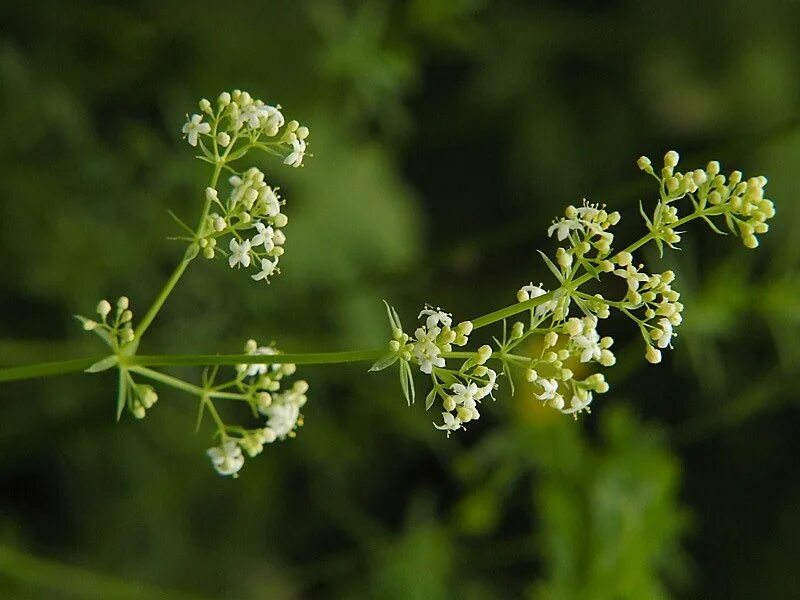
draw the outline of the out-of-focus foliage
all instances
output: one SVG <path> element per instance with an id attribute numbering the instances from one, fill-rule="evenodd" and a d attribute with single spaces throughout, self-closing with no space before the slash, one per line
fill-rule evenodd
<path id="1" fill-rule="evenodd" d="M 277 339 L 287 351 L 371 347 L 387 337 L 380 298 L 391 298 L 405 316 L 428 300 L 466 318 L 509 303 L 521 282 L 547 279 L 536 258 L 546 226 L 565 204 L 586 196 L 623 212 L 621 235 L 638 236 L 637 203 L 655 193 L 633 165 L 636 156 L 677 148 L 686 164 L 717 158 L 727 167 L 770 176 L 768 191 L 779 207 L 775 227 L 756 254 L 697 227 L 663 267 L 676 269 L 687 310 L 672 364 L 645 369 L 637 345 L 608 376 L 614 389 L 578 424 L 544 412 L 523 388 L 513 400 L 505 390 L 467 434 L 446 441 L 418 406 L 407 410 L 391 375 L 366 375 L 363 367 L 304 369 L 312 385 L 305 426 L 296 440 L 269 450 L 234 482 L 218 480 L 205 461 L 201 436 L 191 436 L 186 399 L 166 393 L 144 423 L 113 423 L 113 380 L 102 375 L 63 377 L 1 386 L 0 550 L 0 596 L 18 598 L 180 596 L 248 598 L 655 598 L 679 595 L 707 598 L 797 597 L 799 480 L 796 475 L 800 314 L 800 248 L 797 174 L 800 170 L 800 6 L 782 2 L 630 3 L 455 1 L 187 2 L 151 0 L 127 8 L 120 3 L 43 1 L 0 6 L 0 362 L 7 364 L 96 353 L 70 316 L 125 292 L 140 311 L 149 303 L 180 253 L 166 209 L 191 219 L 200 206 L 205 171 L 179 139 L 180 125 L 198 97 L 238 86 L 285 106 L 311 127 L 313 159 L 298 173 L 266 160 L 261 166 L 290 202 L 284 273 L 265 291 L 213 263 L 193 266 L 152 329 L 145 352 L 236 352 L 244 338 Z M 612 324 L 620 349 L 638 333 Z"/>

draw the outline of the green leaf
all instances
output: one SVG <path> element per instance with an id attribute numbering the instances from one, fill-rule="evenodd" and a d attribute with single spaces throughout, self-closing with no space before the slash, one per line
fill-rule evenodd
<path id="1" fill-rule="evenodd" d="M 715 233 L 722 235 L 727 235 L 727 234 L 719 229 L 708 217 L 704 215 L 702 218 L 710 227 Z"/>
<path id="2" fill-rule="evenodd" d="M 126 404 L 128 394 L 128 390 L 127 379 L 126 381 L 124 370 L 120 369 L 119 371 L 117 404 L 116 411 L 116 420 L 119 421 Z"/>
<path id="3" fill-rule="evenodd" d="M 648 216 L 644 210 L 643 205 L 641 200 L 640 199 L 639 206 L 639 210 L 641 215 L 645 221 L 649 230 L 652 231 L 653 227 L 652 223 Z"/>
<path id="4" fill-rule="evenodd" d="M 390 324 L 390 326 L 393 330 L 399 327 L 399 325 L 395 318 L 396 313 L 395 313 L 393 308 L 390 306 L 386 300 L 383 300 L 386 308 L 387 314 Z"/>
<path id="5" fill-rule="evenodd" d="M 600 274 L 598 270 L 587 260 L 583 257 L 579 257 L 579 262 L 594 279 L 600 281 Z"/>
<path id="6" fill-rule="evenodd" d="M 541 251 L 538 251 L 542 257 L 548 267 L 557 279 L 559 282 L 563 283 L 563 276 L 561 272 L 546 254 Z"/>
<path id="7" fill-rule="evenodd" d="M 506 360 L 502 360 L 503 369 L 506 376 L 508 380 L 512 397 L 515 395 L 515 386 L 512 375 L 509 365 Z"/>
<path id="8" fill-rule="evenodd" d="M 402 324 L 398 314 L 394 308 L 395 307 L 391 307 L 391 312 L 394 317 L 395 322 L 397 326 L 398 329 L 399 327 L 402 331 Z"/>
<path id="9" fill-rule="evenodd" d="M 191 236 L 194 237 L 195 233 L 189 226 L 185 223 L 171 210 L 167 210 L 170 217 L 183 229 Z"/>
<path id="10" fill-rule="evenodd" d="M 114 367 L 118 364 L 118 357 L 115 355 L 110 355 L 93 364 L 84 371 L 86 373 L 95 373 L 104 371 Z"/>
<path id="11" fill-rule="evenodd" d="M 433 404 L 435 400 L 437 395 L 437 391 L 435 387 L 431 389 L 431 390 L 426 397 L 425 404 L 425 411 L 429 410 Z"/>
<path id="12" fill-rule="evenodd" d="M 187 248 L 183 260 L 186 261 L 190 261 L 194 259 L 198 255 L 199 251 L 199 245 L 195 243 L 191 243 Z"/>
<path id="13" fill-rule="evenodd" d="M 655 240 L 658 249 L 660 258 L 663 258 L 664 253 L 663 242 L 661 238 L 659 237 L 654 237 L 654 242 Z"/>
<path id="14" fill-rule="evenodd" d="M 367 372 L 375 372 L 383 370 L 394 364 L 399 358 L 399 355 L 396 353 L 389 353 L 376 361 L 370 368 Z"/>
<path id="15" fill-rule="evenodd" d="M 401 388 L 408 405 L 409 406 L 415 402 L 415 390 L 411 370 L 407 361 L 401 361 L 400 366 L 400 378 Z"/>

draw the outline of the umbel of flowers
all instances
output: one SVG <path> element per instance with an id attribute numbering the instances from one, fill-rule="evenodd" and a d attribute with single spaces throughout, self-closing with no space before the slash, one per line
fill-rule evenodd
<path id="1" fill-rule="evenodd" d="M 451 314 L 427 306 L 419 315 L 425 322 L 411 335 L 404 333 L 395 309 L 388 307 L 392 336 L 388 354 L 372 366 L 375 371 L 399 362 L 402 389 L 409 404 L 416 398 L 411 365 L 432 379 L 425 407 L 430 408 L 438 398 L 443 406 L 442 423 L 434 425 L 450 434 L 479 417 L 478 404 L 494 390 L 498 376 L 507 376 L 513 394 L 512 369 L 517 369 L 534 390 L 532 397 L 560 412 L 574 417 L 588 411 L 596 396 L 608 392 L 609 386 L 601 369 L 615 366 L 614 339 L 600 334 L 600 323 L 616 312 L 630 319 L 641 333 L 648 362 L 661 363 L 664 351 L 671 348 L 684 311 L 679 292 L 672 287 L 677 275 L 672 271 L 651 274 L 634 254 L 647 243 L 653 241 L 661 252 L 666 248 L 676 248 L 683 233 L 677 229 L 693 219 L 703 219 L 717 233 L 722 233 L 713 220 L 722 218 L 731 232 L 741 236 L 746 248 L 758 247 L 757 235 L 766 233 L 775 211 L 772 201 L 764 197 L 765 177 L 746 179 L 736 170 L 726 178 L 715 160 L 704 169 L 678 172 L 679 155 L 672 150 L 665 155 L 663 168 L 656 174 L 649 159 L 641 156 L 637 165 L 657 180 L 659 197 L 651 214 L 640 208 L 648 233 L 625 249 L 615 250 L 613 228 L 621 221 L 621 214 L 585 200 L 579 206 L 569 205 L 563 217 L 554 220 L 547 233 L 559 242 L 553 259 L 540 253 L 556 282 L 552 291 L 529 282 L 517 291 L 518 308 L 509 307 L 453 327 Z M 453 345 L 466 346 L 473 330 L 498 321 L 503 321 L 502 339 L 495 338 L 495 348 L 485 345 L 472 352 L 453 352 Z M 603 275 L 611 275 L 624 281 L 624 297 L 610 300 L 600 293 L 589 293 L 583 289 L 589 282 L 602 280 Z M 538 351 L 531 355 L 520 350 L 531 337 L 539 338 Z M 499 361 L 504 369 L 499 373 L 484 365 L 489 360 Z M 508 317 L 528 312 L 528 318 L 508 324 Z M 570 365 L 580 365 L 580 372 L 589 374 L 579 380 Z M 681 207 L 688 205 L 692 210 L 682 215 Z"/>
<path id="2" fill-rule="evenodd" d="M 306 401 L 307 383 L 301 379 L 287 386 L 285 380 L 296 372 L 293 364 L 272 361 L 268 364 L 251 363 L 239 365 L 232 379 L 218 382 L 219 366 L 208 367 L 199 386 L 137 364 L 136 353 L 142 337 L 189 263 L 200 254 L 209 260 L 221 255 L 232 269 L 249 269 L 252 280 L 268 282 L 280 272 L 278 265 L 286 239 L 284 229 L 288 222 L 279 188 L 268 183 L 264 172 L 255 167 L 239 167 L 239 162 L 251 151 L 262 151 L 280 158 L 285 166 L 301 167 L 306 155 L 309 130 L 294 120 L 287 121 L 280 105 L 270 105 L 242 90 L 220 93 L 215 103 L 205 99 L 199 102 L 199 112 L 188 117 L 182 131 L 188 144 L 201 152 L 197 157 L 213 166 L 213 175 L 203 194 L 203 203 L 198 226 L 194 229 L 172 214 L 186 235 L 178 238 L 189 243 L 184 258 L 138 326 L 134 327 L 128 297 L 119 298 L 115 313 L 110 303 L 104 300 L 97 307 L 98 319 L 79 317 L 85 330 L 95 332 L 109 347 L 113 353 L 90 368 L 91 373 L 117 367 L 119 374 L 118 419 L 126 408 L 137 418 L 142 419 L 159 398 L 154 387 L 141 380 L 149 380 L 193 394 L 198 398 L 197 428 L 208 414 L 213 421 L 218 444 L 207 452 L 214 468 L 222 475 L 236 475 L 244 464 L 245 456 L 255 457 L 266 444 L 292 437 L 303 422 L 301 410 Z M 250 425 L 226 423 L 216 405 L 220 400 L 249 407 Z M 274 346 L 260 346 L 250 339 L 245 346 L 245 355 L 271 356 L 279 353 Z"/>

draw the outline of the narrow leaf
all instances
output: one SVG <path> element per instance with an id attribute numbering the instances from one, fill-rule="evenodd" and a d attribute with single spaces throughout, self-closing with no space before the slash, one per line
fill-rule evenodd
<path id="1" fill-rule="evenodd" d="M 399 358 L 398 354 L 394 353 L 390 353 L 382 357 L 375 362 L 370 368 L 368 372 L 375 372 L 383 370 L 394 364 Z"/>
<path id="2" fill-rule="evenodd" d="M 721 235 L 727 235 L 727 234 L 719 229 L 707 216 L 702 216 L 703 220 L 707 223 L 714 232 Z"/>
<path id="3" fill-rule="evenodd" d="M 404 396 L 409 407 L 412 403 L 410 390 L 406 371 L 407 365 L 406 361 L 401 361 L 400 366 L 399 373 L 401 388 Z"/>
<path id="4" fill-rule="evenodd" d="M 398 327 L 393 315 L 393 310 L 386 300 L 383 300 L 386 308 L 387 314 L 390 324 L 390 326 L 393 330 Z"/>
<path id="5" fill-rule="evenodd" d="M 90 373 L 95 373 L 104 371 L 112 368 L 117 365 L 118 361 L 118 357 L 115 355 L 110 355 L 93 364 L 83 372 Z"/>
<path id="6" fill-rule="evenodd" d="M 542 257 L 548 267 L 557 279 L 559 282 L 563 283 L 563 276 L 559 269 L 555 265 L 546 254 L 541 251 L 538 251 Z"/>
<path id="7" fill-rule="evenodd" d="M 123 369 L 119 369 L 117 405 L 116 410 L 116 419 L 118 422 L 121 418 L 122 413 L 126 404 L 128 390 L 127 387 L 127 381 Z"/>
<path id="8" fill-rule="evenodd" d="M 639 205 L 639 207 L 640 213 L 647 225 L 648 229 L 652 231 L 653 227 L 652 223 L 644 210 L 642 202 L 640 200 Z"/>
<path id="9" fill-rule="evenodd" d="M 404 366 L 408 382 L 408 389 L 410 393 L 410 400 L 411 404 L 415 403 L 415 389 L 412 372 L 409 364 L 407 361 L 403 361 L 403 366 Z"/>
<path id="10" fill-rule="evenodd" d="M 168 213 L 173 220 L 191 236 L 194 237 L 195 233 L 189 226 L 185 223 L 171 210 L 167 210 Z"/>
<path id="11" fill-rule="evenodd" d="M 436 398 L 437 392 L 436 388 L 432 388 L 426 397 L 425 404 L 425 411 L 429 410 L 432 406 Z"/>

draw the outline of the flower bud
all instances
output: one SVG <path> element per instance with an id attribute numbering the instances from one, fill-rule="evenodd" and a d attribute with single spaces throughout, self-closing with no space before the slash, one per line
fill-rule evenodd
<path id="1" fill-rule="evenodd" d="M 659 364 L 662 360 L 662 356 L 661 351 L 650 345 L 648 345 L 647 348 L 645 358 L 646 356 L 647 361 L 653 364 Z"/>
<path id="2" fill-rule="evenodd" d="M 664 161 L 664 165 L 669 168 L 673 168 L 678 165 L 679 159 L 679 155 L 676 151 L 672 150 L 665 154 Z"/>
<path id="3" fill-rule="evenodd" d="M 614 258 L 617 264 L 624 267 L 629 265 L 633 262 L 633 257 L 631 253 L 627 252 L 621 252 Z"/>
<path id="4" fill-rule="evenodd" d="M 564 326 L 564 330 L 572 337 L 578 336 L 582 333 L 584 328 L 583 323 L 580 319 L 576 318 L 570 318 Z"/>
<path id="5" fill-rule="evenodd" d="M 492 355 L 492 351 L 491 347 L 487 345 L 483 345 L 477 350 L 478 355 L 477 360 L 478 364 L 481 365 L 485 363 Z"/>
<path id="6" fill-rule="evenodd" d="M 221 147 L 225 148 L 229 145 L 231 140 L 230 135 L 226 132 L 219 132 L 216 137 L 217 143 Z"/>
<path id="7" fill-rule="evenodd" d="M 112 308 L 110 304 L 107 300 L 103 300 L 98 303 L 97 308 L 97 312 L 104 321 L 110 312 L 111 312 Z"/>
<path id="8" fill-rule="evenodd" d="M 557 261 L 559 265 L 562 269 L 567 270 L 571 268 L 573 261 L 573 256 L 568 252 L 562 248 L 558 248 L 556 255 Z"/>

